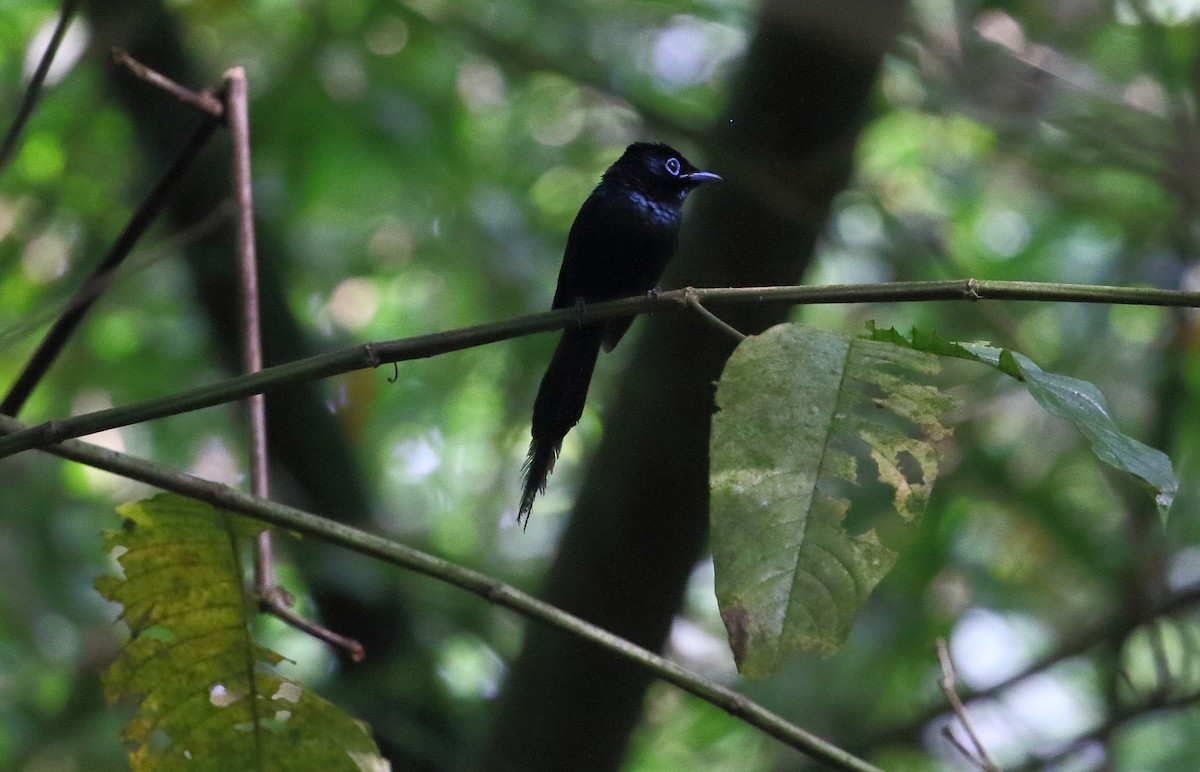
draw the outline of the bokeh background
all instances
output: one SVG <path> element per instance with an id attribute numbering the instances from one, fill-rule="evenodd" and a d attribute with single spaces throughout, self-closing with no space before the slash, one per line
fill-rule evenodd
<path id="1" fill-rule="evenodd" d="M 337 0 L 333 2 L 85 1 L 14 161 L 0 173 L 0 387 L 12 381 L 44 330 L 198 119 L 187 107 L 106 64 L 112 44 L 189 86 L 213 85 L 235 64 L 248 71 L 267 357 L 275 363 L 334 348 L 487 322 L 548 308 L 568 226 L 599 174 L 631 140 L 666 140 L 727 180 L 693 194 L 681 254 L 663 287 L 981 277 L 1194 288 L 1200 236 L 1199 5 L 1189 0 L 952 1 L 532 0 Z M 967 763 L 940 733 L 952 721 L 937 688 L 936 638 L 948 637 L 976 730 L 1005 768 L 1192 770 L 1200 753 L 1200 557 L 1196 489 L 1196 330 L 1191 313 L 1148 308 L 992 302 L 717 310 L 748 332 L 788 318 L 852 333 L 867 321 L 1010 346 L 1052 370 L 1097 383 L 1126 432 L 1170 454 L 1184 483 L 1165 528 L 1144 490 L 1099 468 L 1079 438 L 1005 378 L 963 365 L 947 369 L 942 382 L 962 399 L 950 459 L 921 527 L 837 654 L 797 658 L 779 677 L 752 683 L 737 678 L 717 613 L 704 546 L 704 447 L 712 385 L 729 345 L 691 318 L 639 320 L 632 340 L 601 360 L 589 405 L 526 532 L 514 523 L 531 403 L 554 336 L 534 336 L 399 366 L 336 378 L 270 398 L 275 496 L 390 536 L 526 588 L 657 649 L 887 769 L 961 769 Z M 355 666 L 301 635 L 264 620 L 263 640 L 295 660 L 291 671 L 370 725 L 397 769 L 807 769 L 811 763 L 716 709 L 458 590 L 313 543 L 285 543 L 284 578 L 306 612 L 368 646 L 368 662 Z M 115 770 L 126 765 L 117 734 L 130 708 L 105 706 L 98 676 L 122 642 L 122 629 L 90 583 L 112 567 L 97 533 L 118 523 L 113 507 L 150 491 L 106 474 L 33 453 L 0 461 L 0 769 Z M 31 421 L 137 402 L 237 372 L 227 137 L 218 136 L 20 416 Z M 91 440 L 229 483 L 245 483 L 245 421 L 236 405 L 107 432 Z M 0 104 L 6 124 L 55 22 L 58 5 L 42 0 L 0 0 Z"/>

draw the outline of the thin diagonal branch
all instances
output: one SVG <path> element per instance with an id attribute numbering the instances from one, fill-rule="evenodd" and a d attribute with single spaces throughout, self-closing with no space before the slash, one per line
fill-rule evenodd
<path id="1" fill-rule="evenodd" d="M 41 93 L 41 88 L 46 78 L 51 65 L 78 5 L 78 0 L 64 0 L 58 21 L 45 51 L 27 86 L 13 122 L 0 145 L 0 169 L 4 168 L 14 155 L 20 134 L 33 112 Z"/>
<path id="2" fill-rule="evenodd" d="M 225 111 L 225 105 L 209 88 L 198 91 L 187 88 L 138 61 L 122 48 L 113 48 L 110 53 L 110 59 L 114 64 L 125 67 L 134 76 L 149 83 L 174 96 L 181 102 L 192 106 L 216 118 L 223 118 Z"/>
<path id="3" fill-rule="evenodd" d="M 392 341 L 365 344 L 300 360 L 140 403 L 49 421 L 0 438 L 0 457 L 101 431 L 217 405 L 302 382 L 389 363 L 429 357 L 527 335 L 565 328 L 577 323 L 578 311 L 569 308 Z M 651 312 L 680 311 L 694 312 L 687 298 L 703 303 L 770 303 L 805 304 L 1003 299 L 1162 306 L 1200 307 L 1200 292 L 1094 285 L 965 279 L 961 280 L 883 283 L 879 284 L 729 288 L 686 288 L 587 306 L 588 320 L 597 322 Z"/>
<path id="4" fill-rule="evenodd" d="M 649 100 L 616 87 L 599 64 L 585 56 L 557 57 L 546 54 L 531 46 L 523 45 L 518 41 L 501 39 L 474 15 L 451 4 L 436 7 L 422 3 L 402 2 L 402 7 L 408 21 L 435 26 L 441 34 L 448 30 L 459 34 L 467 45 L 475 48 L 490 58 L 509 73 L 526 74 L 537 72 L 553 72 L 563 75 L 575 83 L 589 87 L 604 95 L 626 102 L 650 125 L 697 143 L 703 142 L 704 132 L 660 109 Z"/>
<path id="5" fill-rule="evenodd" d="M 745 340 L 747 336 L 712 313 L 698 299 L 694 291 L 685 295 L 685 303 L 705 321 L 731 338 L 738 342 Z"/>
<path id="6" fill-rule="evenodd" d="M 949 703 L 972 744 L 972 749 L 966 748 L 953 734 L 949 726 L 945 728 L 944 733 L 948 740 L 968 758 L 986 772 L 998 772 L 999 768 L 991 757 L 975 730 L 967 710 L 958 696 L 955 684 L 955 668 L 945 639 L 939 637 L 935 645 L 943 676 L 939 683 L 939 687 Z"/>
<path id="7" fill-rule="evenodd" d="M 975 690 L 964 688 L 960 700 L 971 701 L 989 699 L 1036 675 L 1074 658 L 1083 655 L 1101 643 L 1123 640 L 1137 628 L 1160 618 L 1167 617 L 1200 604 L 1200 586 L 1194 586 L 1169 597 L 1155 607 L 1148 607 L 1134 618 L 1124 617 L 1106 622 L 1080 633 L 1016 673 L 983 689 Z M 915 718 L 901 726 L 886 730 L 879 738 L 881 745 L 913 737 L 929 722 L 944 714 L 948 707 L 948 702 L 929 707 Z"/>
<path id="8" fill-rule="evenodd" d="M 63 312 L 52 326 L 0 404 L 0 414 L 16 416 L 37 384 L 46 373 L 92 305 L 110 285 L 116 270 L 165 204 L 167 196 L 218 126 L 218 119 L 207 115 L 202 119 L 169 166 L 134 211 L 125 227 L 101 262 L 97 265 L 68 302 Z"/>
<path id="9" fill-rule="evenodd" d="M 210 212 L 193 223 L 175 232 L 165 235 L 160 241 L 131 253 L 130 257 L 123 263 L 119 273 L 125 276 L 144 269 L 168 257 L 178 254 L 197 242 L 209 236 L 228 221 L 235 210 L 231 198 L 219 202 Z M 65 311 L 71 299 L 66 296 L 40 303 L 39 308 L 0 330 L 0 348 L 7 348 L 43 326 L 50 323 Z"/>
<path id="10" fill-rule="evenodd" d="M 1031 759 L 1026 768 L 1042 770 L 1047 769 L 1062 768 L 1058 764 L 1093 743 L 1106 742 L 1120 729 L 1131 722 L 1144 718 L 1154 713 L 1192 709 L 1200 702 L 1200 692 L 1192 692 L 1177 697 L 1161 698 L 1119 710 L 1097 726 L 1056 751 Z"/>
<path id="11" fill-rule="evenodd" d="M 44 448 L 46 452 L 202 501 L 233 512 L 404 568 L 455 586 L 519 614 L 574 634 L 622 657 L 656 676 L 714 705 L 834 769 L 879 772 L 877 768 L 789 722 L 737 692 L 696 675 L 681 666 L 489 576 L 391 540 L 289 506 L 251 496 L 235 489 L 173 470 L 167 466 L 74 440 Z M 0 416 L 0 433 L 21 432 L 26 426 L 15 419 Z"/>
<path id="12" fill-rule="evenodd" d="M 359 641 L 342 635 L 321 625 L 289 608 L 291 598 L 282 588 L 272 585 L 270 598 L 266 601 L 269 605 L 266 611 L 289 626 L 346 653 L 353 662 L 361 662 L 366 656 L 365 648 Z M 262 534 L 270 534 L 269 530 Z"/>

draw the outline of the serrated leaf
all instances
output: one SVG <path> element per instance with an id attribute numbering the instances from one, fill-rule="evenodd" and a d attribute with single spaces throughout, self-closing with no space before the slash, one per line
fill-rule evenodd
<path id="1" fill-rule="evenodd" d="M 789 654 L 797 650 L 831 651 L 845 639 L 858 610 L 898 557 L 870 530 L 852 534 L 843 523 L 851 503 L 843 491 L 859 482 L 861 454 L 872 458 L 879 480 L 893 489 L 894 512 L 910 522 L 920 515 L 936 475 L 939 456 L 933 442 L 949 433 L 936 418 L 951 399 L 911 376 L 937 371 L 937 359 L 906 346 L 845 336 L 795 325 L 782 325 L 742 342 L 727 364 L 718 387 L 711 460 L 712 536 L 717 596 L 740 672 L 755 677 L 775 672 Z"/>
<path id="2" fill-rule="evenodd" d="M 890 343 L 932 354 L 973 360 L 978 358 L 961 344 L 944 338 L 935 331 L 927 331 L 913 327 L 910 337 L 906 337 L 891 327 L 883 329 L 877 328 L 873 320 L 868 320 L 866 326 L 868 339 Z"/>
<path id="3" fill-rule="evenodd" d="M 105 694 L 110 701 L 136 700 L 138 708 L 122 733 L 133 770 L 326 770 L 388 770 L 365 726 L 301 685 L 282 679 L 266 670 L 283 657 L 252 642 L 249 626 L 256 609 L 244 591 L 238 547 L 239 538 L 259 532 L 262 526 L 180 496 L 162 494 L 120 507 L 124 528 L 103 535 L 107 549 L 114 551 L 125 575 L 98 577 L 95 587 L 103 596 L 122 605 L 131 639 L 104 675 Z"/>
<path id="4" fill-rule="evenodd" d="M 1103 395 L 1095 385 L 1089 382 L 1043 370 L 1025 355 L 979 343 L 965 344 L 981 361 L 992 365 L 1023 382 L 1033 398 L 1047 411 L 1070 422 L 1088 441 L 1094 454 L 1101 460 L 1114 468 L 1134 475 L 1152 488 L 1160 516 L 1165 522 L 1178 489 L 1178 479 L 1167 455 L 1122 433 L 1116 423 Z"/>

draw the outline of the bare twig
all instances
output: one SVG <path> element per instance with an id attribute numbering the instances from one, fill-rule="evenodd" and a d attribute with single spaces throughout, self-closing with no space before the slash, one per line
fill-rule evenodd
<path id="1" fill-rule="evenodd" d="M 1061 762 L 1080 750 L 1095 742 L 1104 742 L 1128 723 L 1139 720 L 1156 713 L 1192 709 L 1200 702 L 1200 692 L 1192 692 L 1176 697 L 1155 699 L 1119 710 L 1088 732 L 1075 738 L 1065 746 L 1053 752 L 1037 757 L 1032 765 L 1038 769 L 1055 768 L 1057 763 Z"/>
<path id="2" fill-rule="evenodd" d="M 153 245 L 133 251 L 118 271 L 117 280 L 142 270 L 168 257 L 179 254 L 193 244 L 209 236 L 228 221 L 235 210 L 231 199 L 225 199 L 206 215 L 192 224 L 165 236 Z M 71 296 L 61 296 L 49 300 L 36 310 L 0 330 L 0 350 L 28 336 L 64 313 L 73 300 Z"/>
<path id="3" fill-rule="evenodd" d="M 976 732 L 964 705 L 957 695 L 955 684 L 955 671 L 945 639 L 938 638 L 936 644 L 937 652 L 943 675 L 939 685 L 971 742 L 973 750 L 966 748 L 953 734 L 949 726 L 945 727 L 943 733 L 960 752 L 986 772 L 999 772 L 999 768 L 991 758 Z"/>
<path id="4" fill-rule="evenodd" d="M 864 772 L 879 772 L 878 768 L 789 722 L 741 694 L 695 674 L 680 665 L 489 576 L 391 540 L 283 504 L 255 497 L 232 488 L 189 475 L 156 463 L 73 439 L 43 449 L 49 453 L 212 504 L 212 505 L 400 567 L 420 573 L 469 592 L 530 619 L 547 624 L 587 640 L 623 658 L 655 676 L 702 699 L 834 769 Z M 27 428 L 22 422 L 0 415 L 0 433 L 20 432 Z"/>
<path id="5" fill-rule="evenodd" d="M 998 682 L 980 690 L 966 690 L 960 699 L 977 700 L 993 697 L 1038 674 L 1051 669 L 1061 663 L 1082 655 L 1102 643 L 1123 640 L 1140 626 L 1163 617 L 1168 617 L 1200 604 L 1200 586 L 1194 586 L 1167 598 L 1153 607 L 1139 610 L 1135 617 L 1124 617 L 1104 622 L 1091 629 L 1081 631 L 1020 671 Z M 923 727 L 945 711 L 945 705 L 934 705 L 903 725 L 886 731 L 878 739 L 885 744 L 912 737 Z"/>
<path id="6" fill-rule="evenodd" d="M 685 291 L 684 302 L 705 320 L 722 332 L 739 342 L 748 337 L 712 313 L 700 302 L 694 289 L 689 288 Z"/>
<path id="7" fill-rule="evenodd" d="M 263 365 L 258 278 L 250 152 L 247 86 L 244 70 L 237 66 L 226 73 L 228 113 L 228 123 L 232 138 L 232 158 L 234 194 L 237 205 L 237 243 L 241 289 L 243 365 L 245 373 L 261 372 Z M 250 482 L 252 494 L 261 498 L 269 498 L 265 401 L 262 394 L 254 394 L 247 399 L 250 422 Z M 256 587 L 263 595 L 274 582 L 268 539 L 266 555 L 259 554 L 256 563 Z"/>
<path id="8" fill-rule="evenodd" d="M 244 70 L 237 66 L 226 73 L 228 124 L 232 139 L 234 197 L 237 203 L 237 239 L 242 297 L 242 317 L 243 365 L 246 372 L 252 374 L 263 369 L 256 241 L 255 234 L 247 83 Z M 361 661 L 366 654 L 361 644 L 303 617 L 291 609 L 292 597 L 276 584 L 271 531 L 263 530 L 255 542 L 254 589 L 261 610 L 318 639 L 346 651 L 354 662 Z M 250 424 L 250 482 L 252 495 L 261 499 L 269 499 L 269 478 L 265 396 L 259 393 L 250 395 L 247 401 Z"/>
<path id="9" fill-rule="evenodd" d="M 110 53 L 110 59 L 114 64 L 125 67 L 136 77 L 149 83 L 174 96 L 181 102 L 192 106 L 216 118 L 224 118 L 225 107 L 219 96 L 209 89 L 196 91 L 183 86 L 138 61 L 122 48 L 113 48 Z"/>
<path id="10" fill-rule="evenodd" d="M 980 765 L 973 753 L 958 737 L 954 732 L 951 726 L 948 724 L 943 726 L 940 733 L 943 738 L 965 758 L 974 766 Z"/>
<path id="11" fill-rule="evenodd" d="M 346 637 L 299 614 L 290 608 L 291 599 L 277 587 L 273 587 L 260 602 L 261 609 L 294 628 L 324 642 L 334 648 L 344 650 L 353 662 L 361 662 L 365 657 L 365 649 L 359 641 Z M 258 544 L 261 548 L 261 537 Z M 268 530 L 263 534 L 270 534 Z"/>
<path id="12" fill-rule="evenodd" d="M 67 303 L 63 311 L 48 332 L 0 404 L 0 413 L 15 417 L 92 305 L 109 286 L 117 269 L 164 205 L 168 193 L 212 135 L 224 110 L 214 113 L 209 111 L 151 190 L 139 205 L 109 251 Z M 62 28 L 75 4 L 69 0 L 64 5 L 63 18 L 59 20 Z M 143 67 L 125 54 L 126 66 Z M 49 51 L 42 63 L 47 66 L 53 52 Z"/>
<path id="13" fill-rule="evenodd" d="M 436 26 L 440 33 L 450 29 L 462 35 L 470 46 L 479 50 L 509 73 L 555 72 L 607 96 L 629 104 L 648 124 L 698 143 L 704 140 L 704 132 L 657 107 L 653 101 L 615 87 L 601 66 L 587 56 L 558 57 L 541 52 L 536 47 L 524 45 L 519 41 L 500 37 L 474 14 L 455 4 L 435 5 L 405 1 L 400 3 L 408 22 Z"/>
<path id="14" fill-rule="evenodd" d="M 68 302 L 62 314 L 54 323 L 0 404 L 0 414 L 16 416 L 36 385 L 45 374 L 91 306 L 109 286 L 116 270 L 162 208 L 169 192 L 213 133 L 219 122 L 213 117 L 205 116 L 169 166 L 135 210 L 121 233 L 101 262 L 95 268 Z"/>
<path id="15" fill-rule="evenodd" d="M 27 86 L 13 122 L 0 145 L 0 169 L 7 165 L 15 152 L 20 134 L 33 112 L 41 92 L 41 88 L 45 80 L 56 53 L 69 26 L 71 19 L 78 4 L 78 0 L 64 0 L 62 6 L 58 22 L 45 51 Z"/>

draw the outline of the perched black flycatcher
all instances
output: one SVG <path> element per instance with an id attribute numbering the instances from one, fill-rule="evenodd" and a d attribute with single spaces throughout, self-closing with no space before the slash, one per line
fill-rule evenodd
<path id="1" fill-rule="evenodd" d="M 605 171 L 599 184 L 583 204 L 570 230 L 551 309 L 556 309 L 638 295 L 653 289 L 677 246 L 683 202 L 690 191 L 704 181 L 721 179 L 716 174 L 697 170 L 679 152 L 664 144 L 634 143 Z M 580 419 L 599 349 L 613 350 L 633 320 L 628 318 L 566 328 L 539 387 L 533 412 L 530 449 L 525 467 L 525 481 L 517 521 L 527 524 L 535 496 L 543 491 L 566 434 Z"/>

